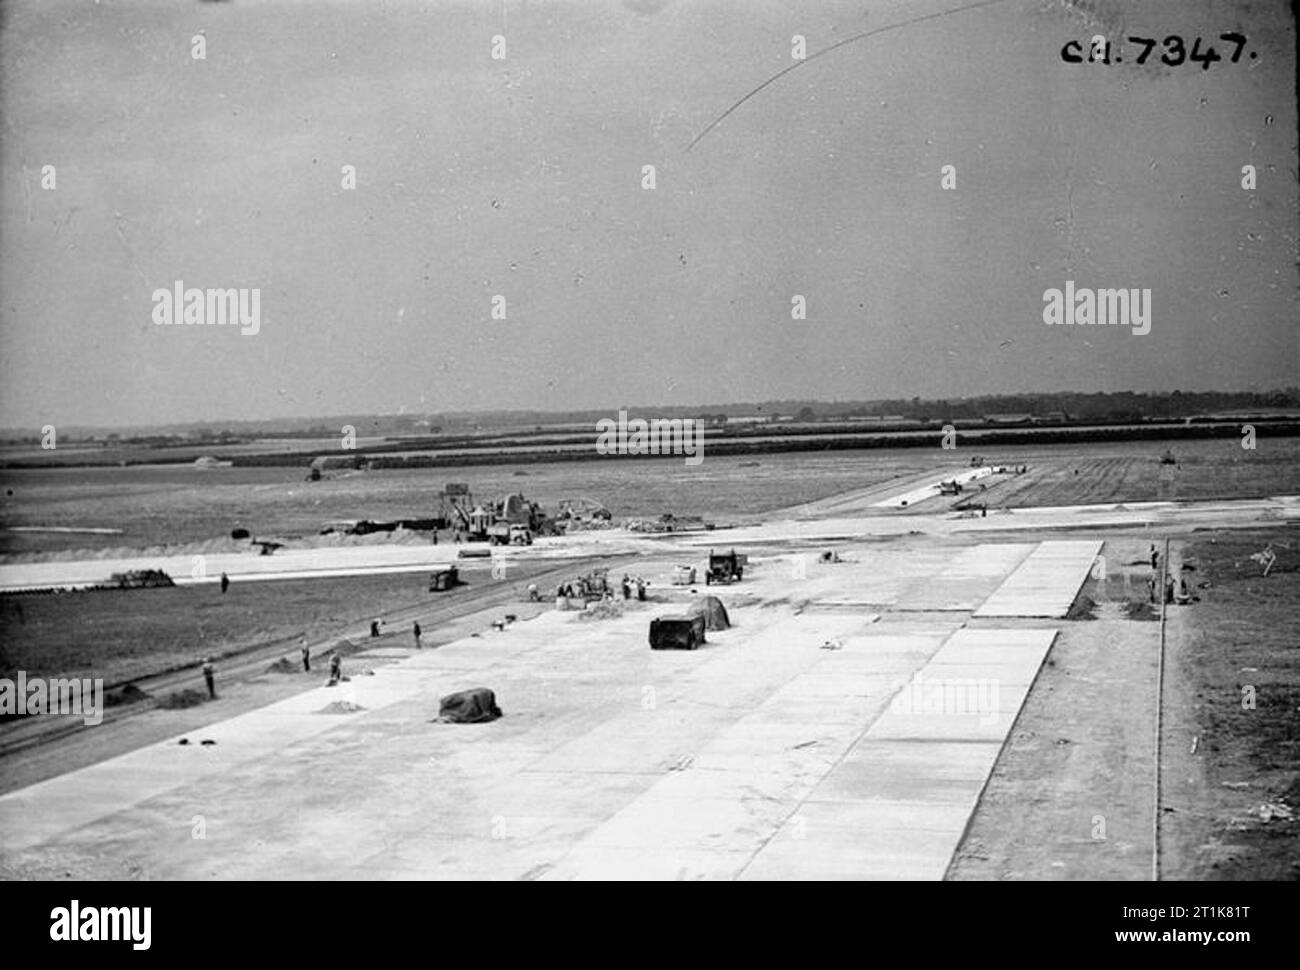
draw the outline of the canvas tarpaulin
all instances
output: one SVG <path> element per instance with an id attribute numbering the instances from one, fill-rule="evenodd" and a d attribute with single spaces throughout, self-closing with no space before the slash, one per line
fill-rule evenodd
<path id="1" fill-rule="evenodd" d="M 503 715 L 496 703 L 494 692 L 486 688 L 474 688 L 441 697 L 438 720 L 451 723 L 477 723 L 495 720 Z"/>
<path id="2" fill-rule="evenodd" d="M 715 596 L 702 596 L 693 600 L 686 613 L 691 616 L 700 615 L 705 618 L 706 631 L 726 630 L 731 626 L 727 612 L 720 600 Z"/>

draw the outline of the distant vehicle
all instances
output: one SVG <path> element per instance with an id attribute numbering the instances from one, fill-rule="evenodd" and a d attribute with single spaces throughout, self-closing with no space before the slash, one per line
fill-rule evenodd
<path id="1" fill-rule="evenodd" d="M 682 649 L 693 650 L 705 642 L 705 617 L 701 615 L 689 616 L 680 615 L 654 618 L 650 623 L 649 640 L 652 649 Z"/>
<path id="2" fill-rule="evenodd" d="M 558 507 L 557 519 L 562 520 L 589 521 L 595 520 L 608 521 L 612 520 L 612 514 L 608 508 L 596 500 L 585 497 L 578 497 L 560 500 Z"/>
<path id="3" fill-rule="evenodd" d="M 743 567 L 748 557 L 738 555 L 733 548 L 729 553 L 721 554 L 710 550 L 708 570 L 706 574 L 706 585 L 717 583 L 728 584 L 735 581 L 740 581 L 743 576 Z"/>
<path id="4" fill-rule="evenodd" d="M 431 574 L 428 590 L 431 592 L 438 592 L 447 591 L 460 584 L 457 567 L 452 566 L 435 572 Z"/>
<path id="5" fill-rule="evenodd" d="M 962 491 L 962 485 L 954 479 L 952 481 L 940 481 L 940 493 L 943 495 L 959 495 Z"/>
<path id="6" fill-rule="evenodd" d="M 694 585 L 697 580 L 697 574 L 695 566 L 685 565 L 678 565 L 674 567 L 672 578 L 672 585 L 679 586 L 687 586 Z"/>
<path id="7" fill-rule="evenodd" d="M 486 534 L 490 545 L 531 545 L 533 541 L 531 532 L 527 525 L 497 521 L 486 528 Z"/>

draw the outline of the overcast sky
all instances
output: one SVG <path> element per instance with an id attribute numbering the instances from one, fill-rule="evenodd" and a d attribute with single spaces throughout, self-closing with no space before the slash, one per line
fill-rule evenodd
<path id="1" fill-rule="evenodd" d="M 1263 389 L 1298 383 L 1294 38 L 1285 3 L 1124 3 L 1122 33 L 1209 39 L 1239 29 L 1258 57 L 1200 67 L 1065 65 L 1061 44 L 1096 33 L 1060 0 L 1010 0 L 889 31 L 809 61 L 755 96 L 687 152 L 689 141 L 751 88 L 791 63 L 791 35 L 804 34 L 810 54 L 862 31 L 962 6 L 969 0 L 633 0 L 602 2 L 147 2 L 140 0 L 6 0 L 3 35 L 3 221 L 0 225 L 0 426 L 130 423 L 484 408 L 609 408 L 784 398 L 942 397 L 1036 390 Z M 1152 331 L 1045 326 L 1043 292 L 1072 278 L 1078 286 L 1150 288 Z M 261 330 L 155 326 L 151 294 L 180 280 L 188 286 L 261 288 Z M 1258 189 L 1241 189 L 1244 164 L 1258 166 Z M 791 320 L 792 295 L 807 298 L 807 320 Z M 942 165 L 956 166 L 956 191 L 940 188 Z M 505 296 L 507 320 L 490 319 L 493 295 Z M 342 189 L 342 165 L 356 166 L 356 191 Z M 494 34 L 506 36 L 506 60 L 491 59 Z M 656 166 L 656 189 L 642 189 L 642 165 Z M 56 189 L 41 188 L 43 165 L 56 166 Z M 206 37 L 206 61 L 191 58 L 196 33 Z"/>

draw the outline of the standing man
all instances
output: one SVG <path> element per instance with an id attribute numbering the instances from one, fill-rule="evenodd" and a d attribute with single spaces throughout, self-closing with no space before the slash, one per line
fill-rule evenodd
<path id="1" fill-rule="evenodd" d="M 421 628 L 417 620 L 413 624 L 413 632 L 416 648 L 420 650 L 422 646 L 421 641 Z"/>
<path id="2" fill-rule="evenodd" d="M 330 663 L 330 675 L 329 686 L 335 686 L 341 679 L 341 659 L 338 653 L 334 652 L 331 656 Z"/>
<path id="3" fill-rule="evenodd" d="M 224 595 L 228 590 L 230 583 L 227 573 L 223 571 L 220 578 L 220 583 L 221 593 Z"/>
<path id="4" fill-rule="evenodd" d="M 299 642 L 300 652 L 304 672 L 310 672 L 310 650 L 305 637 L 301 637 Z"/>
<path id="5" fill-rule="evenodd" d="M 201 659 L 202 667 L 202 671 L 206 684 L 209 693 L 210 699 L 216 699 L 215 686 L 215 672 L 214 667 L 209 658 L 205 657 Z"/>
<path id="6" fill-rule="evenodd" d="M 1154 544 L 1151 544 L 1149 553 L 1150 555 L 1151 566 L 1153 570 L 1158 569 L 1158 564 L 1159 554 Z"/>
<path id="7" fill-rule="evenodd" d="M 380 620 L 376 619 L 372 621 L 370 628 L 370 638 L 378 638 L 380 635 Z"/>

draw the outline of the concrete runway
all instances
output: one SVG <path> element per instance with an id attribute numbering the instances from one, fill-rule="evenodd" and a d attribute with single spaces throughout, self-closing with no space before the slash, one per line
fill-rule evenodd
<path id="1" fill-rule="evenodd" d="M 841 564 L 802 564 L 798 606 L 788 601 L 792 580 L 775 559 L 738 586 L 716 591 L 729 603 L 735 625 L 695 652 L 651 652 L 645 638 L 649 617 L 680 608 L 669 603 L 629 604 L 623 617 L 595 621 L 559 611 L 418 653 L 337 688 L 321 687 L 187 735 L 188 746 L 174 738 L 0 797 L 0 872 L 36 872 L 44 859 L 94 879 L 132 873 L 149 878 L 902 878 L 941 879 L 1055 629 L 962 629 L 972 604 L 988 596 L 1041 547 L 1019 543 L 909 554 L 846 545 Z M 506 717 L 486 725 L 432 724 L 439 695 L 476 685 L 494 688 Z M 324 713 L 338 700 L 360 708 L 352 713 Z M 687 590 L 661 590 L 659 595 L 688 599 Z"/>

